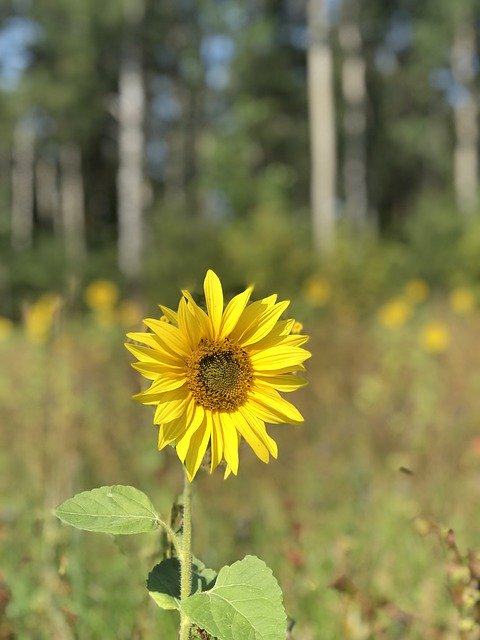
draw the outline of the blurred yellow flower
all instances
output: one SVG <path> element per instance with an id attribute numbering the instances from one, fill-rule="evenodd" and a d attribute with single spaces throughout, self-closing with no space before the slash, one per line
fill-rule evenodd
<path id="1" fill-rule="evenodd" d="M 302 323 L 298 321 L 295 321 L 291 330 L 291 333 L 296 334 L 298 334 L 302 332 L 304 327 Z"/>
<path id="2" fill-rule="evenodd" d="M 126 300 L 121 302 L 118 309 L 118 314 L 119 320 L 122 325 L 126 327 L 132 327 L 136 325 L 140 324 L 143 318 L 143 312 L 141 306 L 136 302 L 132 300 Z"/>
<path id="3" fill-rule="evenodd" d="M 391 299 L 380 308 L 377 315 L 380 324 L 388 328 L 395 328 L 403 326 L 410 318 L 412 314 L 412 307 L 408 301 L 400 297 L 396 297 Z"/>
<path id="4" fill-rule="evenodd" d="M 12 335 L 14 326 L 12 321 L 8 318 L 0 315 L 0 341 L 6 340 Z"/>
<path id="5" fill-rule="evenodd" d="M 92 282 L 87 286 L 84 292 L 84 298 L 85 302 L 89 308 L 96 312 L 111 311 L 115 306 L 119 296 L 119 292 L 116 284 L 108 280 L 100 279 Z"/>
<path id="6" fill-rule="evenodd" d="M 409 301 L 415 303 L 419 303 L 424 301 L 428 296 L 429 292 L 429 288 L 427 283 L 423 280 L 418 278 L 414 278 L 407 282 L 404 288 L 405 295 Z"/>
<path id="7" fill-rule="evenodd" d="M 471 289 L 464 287 L 458 287 L 452 291 L 449 299 L 452 310 L 459 315 L 470 315 L 474 311 L 476 304 L 475 296 Z"/>
<path id="8" fill-rule="evenodd" d="M 420 334 L 420 345 L 426 350 L 433 353 L 440 353 L 445 351 L 448 347 L 450 343 L 450 333 L 446 325 L 437 321 L 432 321 L 424 326 Z"/>
<path id="9" fill-rule="evenodd" d="M 35 302 L 26 309 L 24 320 L 24 326 L 28 339 L 32 342 L 41 344 L 45 342 L 48 338 L 54 322 L 55 316 L 60 307 L 61 299 L 57 294 L 48 293 L 43 295 Z"/>
<path id="10" fill-rule="evenodd" d="M 327 304 L 331 297 L 332 290 L 330 282 L 325 277 L 316 275 L 306 279 L 303 288 L 303 294 L 306 300 L 313 306 L 319 307 Z"/>

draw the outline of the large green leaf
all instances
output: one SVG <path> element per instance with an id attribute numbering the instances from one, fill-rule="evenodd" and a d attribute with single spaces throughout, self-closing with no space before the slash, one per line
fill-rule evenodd
<path id="1" fill-rule="evenodd" d="M 242 560 L 221 569 L 214 585 L 210 590 L 192 595 L 181 603 L 181 607 L 193 623 L 220 640 L 285 640 L 286 632 L 286 616 L 282 601 L 282 593 L 278 584 L 271 571 L 263 561 L 253 556 L 247 556 Z"/>
<path id="2" fill-rule="evenodd" d="M 165 559 L 155 566 L 149 574 L 147 580 L 147 588 L 150 595 L 159 607 L 165 609 L 179 609 L 180 591 L 180 563 L 177 557 Z M 192 566 L 192 593 L 206 590 L 212 587 L 215 580 L 216 574 L 214 570 L 206 568 L 202 562 L 193 557 Z"/>
<path id="3" fill-rule="evenodd" d="M 144 493 L 133 487 L 129 486 L 116 485 L 98 488 L 78 494 L 66 501 L 55 510 L 55 514 L 60 520 L 77 528 L 89 531 L 117 534 L 131 534 L 147 532 L 157 529 L 160 525 L 159 519 L 150 500 Z"/>

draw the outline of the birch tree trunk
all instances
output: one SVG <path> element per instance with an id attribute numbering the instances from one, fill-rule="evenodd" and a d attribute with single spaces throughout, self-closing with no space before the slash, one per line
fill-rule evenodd
<path id="1" fill-rule="evenodd" d="M 365 141 L 366 121 L 366 99 L 365 62 L 362 56 L 362 42 L 358 19 L 358 5 L 355 0 L 347 0 L 344 4 L 342 18 L 339 29 L 339 40 L 344 55 L 342 67 L 341 80 L 344 108 L 343 124 L 345 145 L 344 147 L 343 180 L 346 216 L 356 230 L 360 230 L 366 226 L 368 210 L 368 201 L 366 177 L 366 145 Z"/>
<path id="2" fill-rule="evenodd" d="M 471 21 L 465 20 L 457 24 L 455 28 L 451 65 L 454 80 L 465 89 L 465 94 L 461 96 L 453 107 L 453 114 L 456 139 L 454 153 L 454 182 L 457 205 L 461 213 L 469 213 L 474 209 L 477 203 L 478 177 L 478 128 L 477 121 L 478 111 L 474 95 L 473 81 L 475 76 L 475 61 L 476 55 L 474 22 L 472 17 Z"/>
<path id="3" fill-rule="evenodd" d="M 11 216 L 11 241 L 13 249 L 20 251 L 30 248 L 32 244 L 33 234 L 34 199 L 34 154 L 35 136 L 34 123 L 30 118 L 20 120 L 16 125 L 13 134 L 12 169 Z"/>
<path id="4" fill-rule="evenodd" d="M 60 149 L 60 190 L 61 210 L 62 230 L 67 260 L 71 265 L 75 265 L 84 259 L 86 252 L 84 203 L 84 192 L 80 149 L 74 143 L 68 143 Z"/>
<path id="5" fill-rule="evenodd" d="M 141 272 L 145 233 L 143 215 L 143 167 L 145 142 L 143 128 L 145 103 L 139 27 L 143 18 L 144 8 L 143 2 L 127 2 L 125 6 L 125 27 L 126 31 L 119 76 L 119 97 L 118 114 L 119 124 L 119 165 L 117 179 L 118 209 L 118 264 L 123 275 L 131 281 L 137 280 Z"/>
<path id="6" fill-rule="evenodd" d="M 332 61 L 331 49 L 327 39 L 329 30 L 326 0 L 309 0 L 307 9 L 308 17 L 309 45 L 307 55 L 311 161 L 311 202 L 313 235 L 315 247 L 322 252 L 328 251 L 332 248 L 334 237 L 336 186 L 336 145 Z"/>

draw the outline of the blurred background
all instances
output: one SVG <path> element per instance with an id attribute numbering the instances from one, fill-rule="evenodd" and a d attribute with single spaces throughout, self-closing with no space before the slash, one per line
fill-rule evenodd
<path id="1" fill-rule="evenodd" d="M 478 180 L 479 9 L 477 1 L 345 0 L 104 0 L 3 0 L 0 8 L 0 639 L 69 640 L 175 638 L 175 613 L 158 611 L 143 587 L 145 576 L 161 555 L 160 540 L 147 536 L 119 539 L 71 530 L 55 521 L 50 510 L 76 492 L 107 484 L 135 484 L 166 513 L 181 486 L 181 473 L 173 451 L 158 453 L 149 411 L 130 400 L 141 384 L 122 345 L 126 330 L 141 330 L 143 316 L 158 316 L 157 302 L 175 307 L 182 286 L 200 294 L 206 268 L 215 268 L 230 296 L 254 281 L 257 297 L 274 292 L 293 301 L 290 310 L 310 336 L 309 386 L 295 399 L 307 419 L 303 427 L 273 426 L 269 432 L 279 441 L 280 459 L 265 467 L 245 448 L 238 478 L 202 477 L 197 482 L 195 552 L 215 569 L 250 552 L 263 558 L 279 578 L 296 640 L 403 638 L 480 639 L 479 566 L 474 550 L 479 545 L 480 453 L 480 210 Z"/>

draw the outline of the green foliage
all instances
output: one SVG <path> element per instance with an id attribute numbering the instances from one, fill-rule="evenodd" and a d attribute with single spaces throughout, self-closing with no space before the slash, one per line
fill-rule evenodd
<path id="1" fill-rule="evenodd" d="M 149 498 L 142 492 L 130 486 L 114 485 L 116 486 L 107 486 L 80 493 L 66 501 L 55 510 L 55 514 L 60 520 L 77 528 L 89 531 L 116 534 L 134 534 L 154 531 L 160 527 L 159 518 Z"/>
<path id="2" fill-rule="evenodd" d="M 286 632 L 286 616 L 282 602 L 282 593 L 270 569 L 255 556 L 247 556 L 242 560 L 221 569 L 218 574 L 215 584 L 211 589 L 191 596 L 180 605 L 192 622 L 219 640 L 284 640 Z"/>
<path id="3" fill-rule="evenodd" d="M 147 588 L 150 595 L 159 607 L 163 609 L 179 609 L 180 605 L 180 563 L 177 557 L 172 557 L 164 560 L 155 566 L 149 574 L 147 581 Z M 217 575 L 214 570 L 206 568 L 202 562 L 194 558 L 192 564 L 192 594 L 205 591 L 212 588 Z"/>
<path id="4" fill-rule="evenodd" d="M 247 219 L 236 222 L 224 230 L 222 237 L 223 251 L 226 257 L 226 268 L 232 275 L 242 273 L 247 281 L 253 281 L 261 291 L 274 283 L 283 292 L 295 291 L 300 276 L 308 272 L 313 261 L 312 247 L 305 218 L 299 215 L 295 218 L 276 208 L 266 206 L 257 208 Z"/>
<path id="5" fill-rule="evenodd" d="M 431 194 L 421 199 L 415 212 L 405 223 L 404 231 L 406 243 L 406 250 L 410 258 L 412 272 L 435 284 L 445 284 L 449 282 L 452 274 L 457 274 L 461 267 L 459 256 L 459 248 L 462 241 L 462 237 L 468 235 L 469 231 L 465 222 L 459 215 L 453 214 L 453 207 L 451 201 L 443 196 L 436 196 Z"/>

